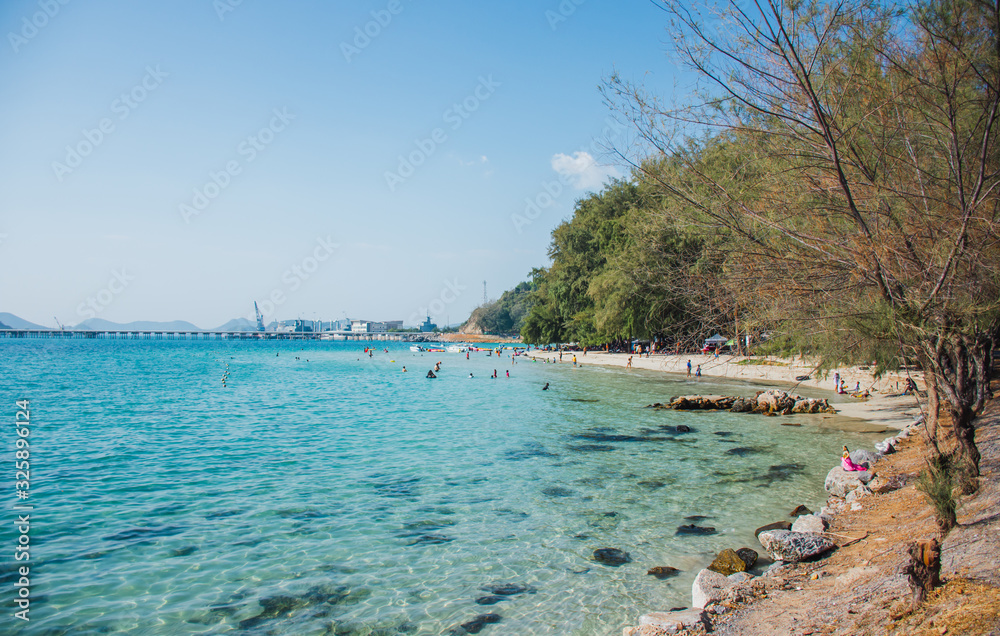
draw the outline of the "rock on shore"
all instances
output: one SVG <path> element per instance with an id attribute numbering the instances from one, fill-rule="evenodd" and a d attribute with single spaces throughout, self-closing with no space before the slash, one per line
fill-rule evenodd
<path id="1" fill-rule="evenodd" d="M 734 396 L 685 396 L 673 397 L 666 403 L 649 404 L 648 408 L 679 410 L 723 410 L 742 413 L 747 412 L 764 414 L 821 413 L 837 413 L 826 399 L 807 398 L 777 390 L 760 391 L 754 398 Z"/>
<path id="2" fill-rule="evenodd" d="M 774 561 L 799 562 L 819 555 L 835 547 L 835 543 L 830 539 L 817 534 L 779 530 L 763 531 L 757 538 Z"/>

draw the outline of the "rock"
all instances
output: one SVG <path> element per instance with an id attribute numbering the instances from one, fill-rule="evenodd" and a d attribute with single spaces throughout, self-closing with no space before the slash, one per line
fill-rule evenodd
<path id="1" fill-rule="evenodd" d="M 845 471 L 839 464 L 830 470 L 825 480 L 825 487 L 826 491 L 835 496 L 843 498 L 852 490 L 866 484 L 872 479 L 873 475 L 870 471 Z"/>
<path id="2" fill-rule="evenodd" d="M 866 449 L 856 449 L 850 452 L 850 456 L 852 461 L 857 464 L 867 464 L 870 468 L 880 457 L 880 455 Z"/>
<path id="3" fill-rule="evenodd" d="M 731 412 L 740 413 L 752 412 L 757 404 L 755 400 L 748 399 L 741 397 L 737 397 L 730 409 Z"/>
<path id="4" fill-rule="evenodd" d="M 895 447 L 898 443 L 898 439 L 894 437 L 891 437 L 875 444 L 874 446 L 877 452 L 883 455 L 887 455 L 896 452 Z"/>
<path id="5" fill-rule="evenodd" d="M 793 564 L 783 561 L 778 560 L 771 564 L 764 572 L 765 575 L 769 575 L 778 573 L 787 568 Z"/>
<path id="6" fill-rule="evenodd" d="M 481 589 L 496 595 L 509 596 L 525 593 L 529 593 L 533 594 L 537 592 L 534 587 L 510 583 L 486 586 Z"/>
<path id="7" fill-rule="evenodd" d="M 680 570 L 669 566 L 657 566 L 648 570 L 647 574 L 662 580 L 668 578 L 675 576 L 680 573 Z"/>
<path id="8" fill-rule="evenodd" d="M 702 609 L 708 604 L 721 601 L 728 590 L 737 584 L 725 576 L 711 570 L 703 569 L 698 574 L 692 585 L 692 606 Z"/>
<path id="9" fill-rule="evenodd" d="M 692 524 L 687 525 L 678 526 L 675 536 L 688 535 L 698 535 L 700 536 L 716 534 L 716 529 L 713 527 L 703 527 Z"/>
<path id="10" fill-rule="evenodd" d="M 792 525 L 791 531 L 799 533 L 813 533 L 818 534 L 826 531 L 826 523 L 820 515 L 809 514 L 800 516 Z"/>
<path id="11" fill-rule="evenodd" d="M 771 530 L 759 534 L 758 539 L 771 558 L 777 561 L 799 562 L 820 555 L 836 546 L 832 540 L 820 535 L 778 530 Z"/>
<path id="12" fill-rule="evenodd" d="M 479 605 L 493 605 L 499 602 L 506 600 L 511 600 L 505 596 L 491 595 L 475 598 L 475 603 Z"/>
<path id="13" fill-rule="evenodd" d="M 784 521 L 780 521 L 762 526 L 755 530 L 755 537 L 759 537 L 762 532 L 772 530 L 790 530 L 792 525 L 791 522 Z"/>
<path id="14" fill-rule="evenodd" d="M 708 569 L 726 576 L 739 572 L 745 571 L 747 567 L 743 559 L 732 549 L 727 548 L 722 550 L 707 568 Z"/>
<path id="15" fill-rule="evenodd" d="M 638 635 L 645 636 L 642 628 L 647 626 L 657 628 L 668 634 L 677 632 L 683 629 L 691 629 L 702 625 L 707 629 L 708 625 L 704 611 L 698 608 L 667 612 L 651 612 L 640 617 Z M 657 633 L 652 630 L 646 630 L 645 633 L 652 634 Z"/>
<path id="16" fill-rule="evenodd" d="M 737 572 L 726 577 L 738 584 L 747 582 L 753 578 L 753 576 L 747 572 L 743 571 L 744 572 Z"/>
<path id="17" fill-rule="evenodd" d="M 850 508 L 853 511 L 858 511 L 862 510 L 863 506 L 859 502 L 855 501 L 856 502 L 851 503 Z"/>
<path id="18" fill-rule="evenodd" d="M 681 424 L 676 427 L 676 432 L 681 433 L 686 433 L 691 432 L 692 429 L 689 426 Z"/>
<path id="19" fill-rule="evenodd" d="M 749 570 L 754 567 L 759 557 L 758 552 L 748 547 L 744 547 L 737 550 L 736 554 L 743 560 L 746 565 L 746 570 Z"/>
<path id="20" fill-rule="evenodd" d="M 792 408 L 795 404 L 797 396 L 789 396 L 786 392 L 778 390 L 768 390 L 757 395 L 757 405 L 755 410 L 763 412 L 781 412 Z"/>
<path id="21" fill-rule="evenodd" d="M 825 413 L 830 411 L 831 407 L 826 399 L 808 398 L 797 399 L 791 408 L 791 412 L 796 413 Z"/>
<path id="22" fill-rule="evenodd" d="M 802 515 L 809 515 L 814 513 L 804 505 L 799 505 L 788 515 L 791 517 L 798 517 Z"/>
<path id="23" fill-rule="evenodd" d="M 905 480 L 898 476 L 888 479 L 880 476 L 877 476 L 869 482 L 867 486 L 873 493 L 882 494 L 896 490 L 905 485 Z"/>
<path id="24" fill-rule="evenodd" d="M 594 551 L 593 556 L 594 560 L 605 565 L 616 567 L 631 561 L 629 554 L 619 549 L 613 548 L 602 548 Z"/>
<path id="25" fill-rule="evenodd" d="M 472 620 L 461 624 L 461 628 L 470 634 L 477 634 L 488 624 L 500 622 L 502 616 L 492 613 L 479 615 Z"/>

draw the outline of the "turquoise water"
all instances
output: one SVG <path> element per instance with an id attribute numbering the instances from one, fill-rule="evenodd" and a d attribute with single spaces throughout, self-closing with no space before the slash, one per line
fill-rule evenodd
<path id="1" fill-rule="evenodd" d="M 641 407 L 680 394 L 754 394 L 754 384 L 677 377 L 653 372 L 522 362 L 474 352 L 418 354 L 397 343 L 369 358 L 358 343 L 248 343 L 0 340 L 0 396 L 12 422 L 18 397 L 31 399 L 31 622 L 17 628 L 23 634 L 441 634 L 488 611 L 502 618 L 479 632 L 487 636 L 547 634 L 616 635 L 645 611 L 689 605 L 692 578 L 721 548 L 755 547 L 753 528 L 783 518 L 795 505 L 822 506 L 824 474 L 838 461 L 840 445 L 869 446 L 881 436 L 838 431 L 838 419 L 820 415 L 767 418 L 749 415 L 652 411 Z M 590 556 L 603 546 L 625 549 L 633 560 L 617 568 L 598 564 Z M 677 527 L 693 523 L 717 529 L 711 536 L 676 536 Z M 11 549 L 3 569 L 5 604 L 13 606 Z M 674 579 L 658 580 L 645 572 L 658 564 L 682 570 Z M 13 466 L 14 435 L 8 431 L 2 465 Z M 14 546 L 13 511 L 0 538 Z M 437 380 L 423 377 L 437 359 L 444 363 Z M 514 595 L 491 594 L 497 585 L 510 585 Z M 503 599 L 490 606 L 475 602 L 491 595 Z"/>

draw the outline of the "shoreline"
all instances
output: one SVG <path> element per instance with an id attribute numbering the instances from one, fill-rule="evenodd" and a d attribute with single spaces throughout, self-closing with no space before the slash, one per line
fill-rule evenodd
<path id="1" fill-rule="evenodd" d="M 771 357 L 757 357 L 715 356 L 708 354 L 654 354 L 648 357 L 636 354 L 618 353 L 568 351 L 563 353 L 563 364 L 571 364 L 575 354 L 579 365 L 594 365 L 624 368 L 632 357 L 632 368 L 676 374 L 686 377 L 688 359 L 694 368 L 701 364 L 702 376 L 779 384 L 788 391 L 800 386 L 827 391 L 832 395 L 831 403 L 838 415 L 898 430 L 904 429 L 921 415 L 921 407 L 913 395 L 900 396 L 907 374 L 903 373 L 891 373 L 876 380 L 866 368 L 848 367 L 832 370 L 827 377 L 820 377 L 815 372 L 816 365 L 800 360 Z M 838 372 L 850 387 L 860 382 L 862 389 L 871 388 L 872 398 L 858 399 L 832 391 L 833 374 Z M 532 350 L 521 355 L 532 359 L 558 361 L 559 351 Z M 923 386 L 923 373 L 915 372 L 910 374 L 919 387 Z M 759 364 L 739 364 L 747 360 L 754 360 Z M 810 380 L 796 381 L 800 376 L 809 376 Z"/>

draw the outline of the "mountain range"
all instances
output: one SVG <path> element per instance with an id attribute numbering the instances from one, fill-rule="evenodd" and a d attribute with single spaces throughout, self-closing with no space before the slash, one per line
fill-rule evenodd
<path id="1" fill-rule="evenodd" d="M 135 321 L 123 324 L 92 317 L 72 327 L 67 325 L 66 328 L 78 330 L 111 331 L 210 331 L 214 332 L 225 331 L 256 331 L 256 324 L 246 318 L 239 318 L 233 319 L 218 327 L 208 330 L 204 330 L 187 321 Z M 42 326 L 23 319 L 13 314 L 5 312 L 0 312 L 0 329 L 56 330 L 52 327 Z"/>

